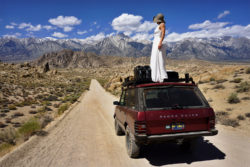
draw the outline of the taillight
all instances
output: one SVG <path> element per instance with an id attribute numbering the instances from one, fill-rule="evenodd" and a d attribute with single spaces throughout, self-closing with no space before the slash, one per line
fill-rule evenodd
<path id="1" fill-rule="evenodd" d="M 209 123 L 210 129 L 213 129 L 215 126 L 215 117 L 213 116 L 214 117 L 209 117 Z"/>
<path id="2" fill-rule="evenodd" d="M 146 123 L 144 122 L 139 121 L 141 122 L 137 121 L 136 121 L 134 125 L 135 127 L 135 133 L 139 134 L 146 133 Z"/>

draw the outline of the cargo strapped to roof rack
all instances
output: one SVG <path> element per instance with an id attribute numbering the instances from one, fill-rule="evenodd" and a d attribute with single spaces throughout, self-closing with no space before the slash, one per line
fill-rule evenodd
<path id="1" fill-rule="evenodd" d="M 139 81 L 134 79 L 130 80 L 131 77 L 127 77 L 123 83 L 122 86 L 126 87 L 127 86 L 135 86 L 141 84 L 152 83 L 156 83 L 151 80 L 149 82 L 148 78 L 147 80 L 139 80 Z M 189 73 L 186 73 L 185 76 L 185 78 L 176 78 L 164 79 L 163 83 L 164 82 L 183 82 L 187 83 L 192 82 L 190 83 L 195 84 L 195 82 L 194 82 L 192 77 L 189 77 Z"/>

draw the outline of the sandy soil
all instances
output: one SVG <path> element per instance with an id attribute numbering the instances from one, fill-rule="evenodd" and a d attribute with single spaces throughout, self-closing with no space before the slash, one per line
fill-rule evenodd
<path id="1" fill-rule="evenodd" d="M 243 134 L 223 126 L 218 126 L 219 134 L 213 137 L 206 137 L 204 142 L 200 143 L 196 152 L 192 155 L 184 153 L 174 144 L 153 145 L 146 148 L 139 159 L 130 159 L 127 155 L 125 147 L 125 141 L 124 136 L 119 137 L 115 135 L 113 124 L 113 116 L 114 107 L 111 102 L 117 98 L 104 91 L 96 80 L 92 80 L 90 90 L 86 93 L 84 97 L 69 113 L 65 118 L 56 125 L 56 127 L 49 131 L 47 136 L 33 138 L 10 154 L 8 154 L 0 159 L 0 167 L 32 167 L 37 166 L 47 167 L 51 166 L 55 167 L 72 166 L 72 167 L 79 166 L 134 166 L 138 167 L 143 166 L 163 166 L 167 165 L 178 166 L 225 166 L 229 167 L 242 166 L 240 167 L 249 166 L 250 160 L 247 155 L 250 155 L 250 139 L 248 134 Z"/>

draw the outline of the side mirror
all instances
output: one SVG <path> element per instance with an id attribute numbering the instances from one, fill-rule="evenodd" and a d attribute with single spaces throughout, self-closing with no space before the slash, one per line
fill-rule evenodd
<path id="1" fill-rule="evenodd" d="M 118 101 L 114 101 L 113 104 L 114 105 L 119 105 L 119 102 Z"/>

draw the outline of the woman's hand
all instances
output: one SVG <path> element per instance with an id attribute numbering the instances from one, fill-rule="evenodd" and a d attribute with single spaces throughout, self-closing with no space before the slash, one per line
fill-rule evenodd
<path id="1" fill-rule="evenodd" d="M 162 42 L 159 42 L 158 49 L 160 50 L 162 47 Z"/>

